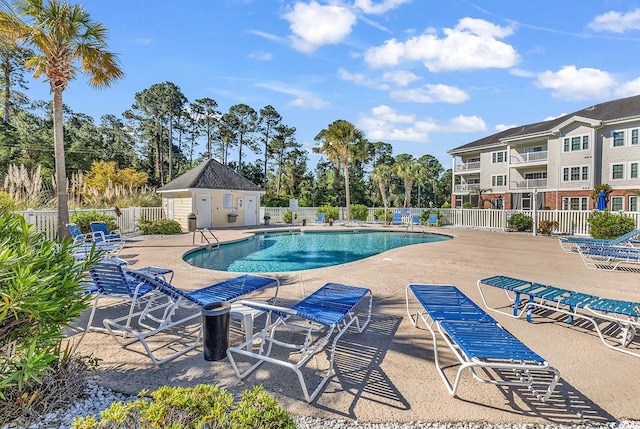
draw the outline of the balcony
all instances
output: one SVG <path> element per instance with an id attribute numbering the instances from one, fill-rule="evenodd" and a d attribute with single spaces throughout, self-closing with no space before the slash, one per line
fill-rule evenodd
<path id="1" fill-rule="evenodd" d="M 512 164 L 522 164 L 542 162 L 546 162 L 548 158 L 548 151 L 538 151 L 540 152 L 535 152 L 517 153 L 517 155 L 512 155 L 510 160 Z"/>
<path id="2" fill-rule="evenodd" d="M 465 163 L 457 165 L 454 166 L 454 171 L 457 172 L 466 172 L 471 171 L 480 170 L 481 167 L 480 162 L 468 162 L 470 163 Z"/>
<path id="3" fill-rule="evenodd" d="M 547 179 L 546 178 L 542 179 L 526 179 L 522 181 L 514 181 L 510 182 L 510 189 L 524 189 L 547 188 Z"/>
<path id="4" fill-rule="evenodd" d="M 480 184 L 458 184 L 454 186 L 454 192 L 457 193 L 468 193 L 476 189 L 480 189 Z"/>

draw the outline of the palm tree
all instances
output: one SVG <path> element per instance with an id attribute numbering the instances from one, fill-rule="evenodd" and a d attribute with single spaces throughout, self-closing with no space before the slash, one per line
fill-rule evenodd
<path id="1" fill-rule="evenodd" d="M 328 129 L 323 129 L 315 138 L 315 140 L 321 142 L 321 146 L 315 149 L 319 152 L 325 153 L 332 162 L 341 164 L 343 168 L 345 184 L 346 204 L 346 221 L 350 221 L 350 199 L 349 176 L 349 162 L 367 158 L 366 147 L 366 140 L 363 133 L 351 123 L 345 120 L 338 120 L 329 125 Z"/>
<path id="2" fill-rule="evenodd" d="M 371 180 L 375 181 L 378 185 L 380 191 L 383 204 L 384 208 L 384 212 L 385 224 L 386 222 L 386 216 L 388 204 L 387 195 L 387 187 L 392 175 L 392 168 L 388 165 L 382 164 L 378 164 L 372 171 L 370 175 Z"/>
<path id="3" fill-rule="evenodd" d="M 412 188 L 416 178 L 422 176 L 424 167 L 413 159 L 402 161 L 396 164 L 396 173 L 404 182 L 404 208 L 410 207 L 411 203 L 411 196 Z"/>
<path id="4" fill-rule="evenodd" d="M 57 234 L 59 239 L 70 236 L 65 226 L 69 222 L 62 112 L 63 108 L 62 93 L 78 70 L 88 75 L 90 85 L 94 87 L 104 87 L 123 76 L 115 54 L 107 50 L 107 30 L 102 24 L 92 21 L 82 5 L 70 5 L 64 0 L 18 0 L 13 11 L 3 7 L 0 11 L 0 34 L 7 39 L 15 41 L 34 50 L 34 55 L 27 60 L 25 65 L 33 71 L 33 76 L 37 78 L 44 76 L 49 82 L 53 100 L 53 116 L 55 167 L 57 202 Z"/>

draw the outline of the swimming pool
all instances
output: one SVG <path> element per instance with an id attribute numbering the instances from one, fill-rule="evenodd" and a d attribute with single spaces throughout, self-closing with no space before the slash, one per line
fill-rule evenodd
<path id="1" fill-rule="evenodd" d="M 183 259 L 189 264 L 203 268 L 235 272 L 274 272 L 297 271 L 343 264 L 365 258 L 395 248 L 414 244 L 444 241 L 452 238 L 445 235 L 425 233 L 409 233 L 401 232 L 352 230 L 335 232 L 315 231 L 295 231 L 272 233 L 258 233 L 246 240 L 232 243 L 222 244 L 218 250 L 201 249 L 187 254 Z"/>

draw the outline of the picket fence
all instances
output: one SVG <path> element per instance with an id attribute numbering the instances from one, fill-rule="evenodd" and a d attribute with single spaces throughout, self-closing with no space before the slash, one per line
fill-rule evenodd
<path id="1" fill-rule="evenodd" d="M 126 208 L 120 208 L 121 216 L 116 216 L 114 209 L 69 210 L 70 215 L 80 212 L 95 211 L 108 213 L 114 216 L 119 228 L 122 233 L 130 233 L 136 231 L 139 227 L 139 223 L 140 219 L 146 219 L 151 221 L 165 217 L 163 207 L 130 207 Z M 57 220 L 57 210 L 37 210 L 29 209 L 25 211 L 16 212 L 24 217 L 29 224 L 35 225 L 37 230 L 45 232 L 47 238 L 52 240 L 56 238 Z"/>
<path id="2" fill-rule="evenodd" d="M 388 209 L 394 212 L 399 211 L 402 215 L 402 220 L 405 224 L 409 223 L 413 215 L 419 215 L 425 211 L 437 212 L 441 226 L 499 231 L 508 231 L 508 219 L 518 212 L 535 218 L 536 226 L 541 220 L 556 221 L 559 227 L 553 233 L 575 235 L 589 235 L 588 218 L 592 211 L 539 210 L 535 211 L 483 209 L 444 209 L 415 208 L 399 209 Z M 99 209 L 95 210 L 112 214 L 115 218 L 121 232 L 130 233 L 139 229 L 139 219 L 155 220 L 166 217 L 162 207 L 129 207 L 120 209 L 122 215 L 116 218 L 114 209 Z M 17 212 L 25 217 L 28 223 L 35 225 L 38 230 L 44 231 L 49 239 L 55 239 L 57 220 L 57 212 L 53 210 L 30 210 Z M 271 224 L 284 223 L 283 216 L 290 209 L 286 207 L 260 207 L 260 219 L 264 219 L 267 214 Z M 305 223 L 309 225 L 317 219 L 317 207 L 299 207 L 294 216 L 293 223 L 299 225 Z M 637 228 L 640 228 L 640 212 L 623 212 L 622 215 L 633 218 Z M 369 208 L 365 222 L 372 224 L 376 223 L 375 212 L 378 208 Z M 338 220 L 344 220 L 346 216 L 346 208 L 340 207 Z M 70 214 L 77 212 L 94 210 L 71 210 Z"/>
<path id="3" fill-rule="evenodd" d="M 508 210 L 486 209 L 450 209 L 440 208 L 436 209 L 422 208 L 393 209 L 392 213 L 398 211 L 402 213 L 402 223 L 409 223 L 413 215 L 419 215 L 423 212 L 430 210 L 438 214 L 441 226 L 451 226 L 461 228 L 481 229 L 496 231 L 508 231 L 508 218 L 517 213 L 522 213 L 535 219 L 536 225 L 544 220 L 557 222 L 558 226 L 553 233 L 575 235 L 589 235 L 588 217 L 593 213 L 589 211 L 551 210 Z M 308 224 L 317 220 L 317 208 L 299 207 L 293 223 L 302 224 L 303 220 Z M 261 218 L 268 213 L 271 223 L 282 223 L 284 213 L 290 209 L 286 207 L 261 207 Z M 637 228 L 640 228 L 640 212 L 625 212 L 621 215 L 633 218 Z M 374 212 L 380 208 L 369 208 L 365 223 L 376 223 Z M 340 219 L 346 219 L 346 208 L 339 208 Z"/>

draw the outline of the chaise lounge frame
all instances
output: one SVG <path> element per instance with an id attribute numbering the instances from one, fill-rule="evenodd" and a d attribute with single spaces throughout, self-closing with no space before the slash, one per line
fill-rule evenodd
<path id="1" fill-rule="evenodd" d="M 449 394 L 455 397 L 464 370 L 469 369 L 474 379 L 483 383 L 505 386 L 525 386 L 541 401 L 545 402 L 550 398 L 560 378 L 559 371 L 550 366 L 548 362 L 507 331 L 495 320 L 453 285 L 429 284 L 409 284 L 405 291 L 406 307 L 407 313 L 413 325 L 417 327 L 421 319 L 432 335 L 435 366 Z M 453 382 L 449 380 L 440 362 L 438 347 L 438 337 L 442 338 L 458 361 L 459 366 Z M 500 380 L 479 374 L 479 369 L 496 371 L 511 370 L 518 381 Z M 544 372 L 552 376 L 545 393 L 538 392 L 534 385 L 537 381 L 535 373 Z M 412 304 L 415 300 L 423 309 L 412 310 Z"/>

